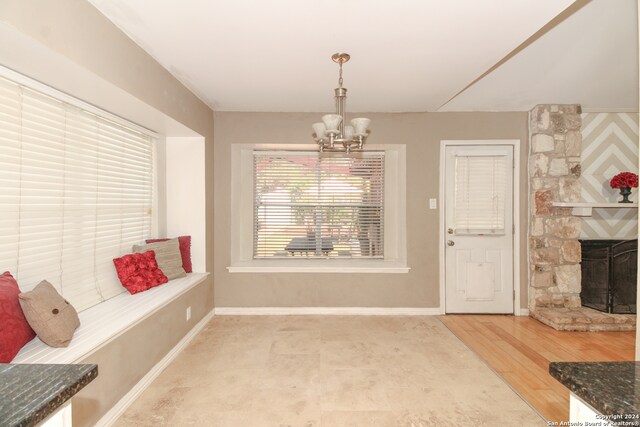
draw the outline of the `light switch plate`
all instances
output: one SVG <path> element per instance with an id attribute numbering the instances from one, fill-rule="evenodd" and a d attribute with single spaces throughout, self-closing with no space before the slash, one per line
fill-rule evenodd
<path id="1" fill-rule="evenodd" d="M 437 207 L 437 199 L 433 198 L 430 198 L 429 201 L 429 209 L 436 209 Z"/>

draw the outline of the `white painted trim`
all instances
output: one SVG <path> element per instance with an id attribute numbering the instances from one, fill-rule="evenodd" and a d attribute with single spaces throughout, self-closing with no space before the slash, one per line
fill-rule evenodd
<path id="1" fill-rule="evenodd" d="M 518 315 L 517 313 L 516 316 L 521 316 L 525 317 L 529 316 L 530 312 L 531 311 L 527 308 L 526 310 L 525 308 L 521 308 L 520 307 Z"/>
<path id="2" fill-rule="evenodd" d="M 372 307 L 215 307 L 215 315 L 409 315 L 413 316 L 432 315 L 440 315 L 440 309 L 436 307 L 432 308 Z"/>
<path id="3" fill-rule="evenodd" d="M 230 184 L 231 188 L 231 230 L 230 265 L 226 269 L 231 273 L 291 273 L 407 273 L 406 214 L 406 146 L 402 144 L 379 144 L 367 146 L 367 151 L 385 151 L 385 221 L 384 230 L 385 238 L 384 249 L 385 255 L 384 260 L 369 260 L 341 258 L 323 260 L 319 259 L 307 260 L 296 257 L 276 259 L 253 259 L 253 232 L 254 228 L 253 207 L 253 151 L 285 151 L 311 150 L 309 144 L 231 144 L 231 167 L 233 171 Z M 327 260 L 326 264 L 319 263 Z"/>
<path id="4" fill-rule="evenodd" d="M 577 216 L 582 216 L 587 217 L 592 216 L 592 210 L 595 208 L 615 209 L 624 208 L 631 208 L 638 209 L 639 205 L 638 203 L 622 203 L 616 202 L 612 203 L 606 202 L 552 202 L 552 206 L 561 207 L 568 207 L 572 208 L 572 215 Z"/>
<path id="5" fill-rule="evenodd" d="M 521 140 L 516 140 L 513 144 L 514 155 L 513 199 L 513 223 L 514 227 L 513 254 L 513 271 L 515 296 L 514 297 L 514 315 L 520 316 L 522 312 L 521 303 L 521 293 L 522 283 L 520 282 L 521 274 L 520 256 L 521 234 L 520 211 L 520 200 L 521 196 L 520 189 L 520 173 L 521 153 L 520 148 Z"/>
<path id="6" fill-rule="evenodd" d="M 205 137 L 167 137 L 165 144 L 165 154 L 166 158 L 164 190 L 166 195 L 165 202 L 166 235 L 161 237 L 191 236 L 191 256 L 193 271 L 206 271 L 206 190 Z"/>
<path id="7" fill-rule="evenodd" d="M 438 242 L 439 248 L 438 252 L 439 256 L 439 285 L 440 313 L 444 315 L 446 312 L 446 303 L 445 272 L 446 268 L 445 263 L 445 236 L 444 232 L 445 226 L 445 201 L 444 197 L 446 193 L 445 186 L 445 169 L 446 155 L 445 150 L 447 143 L 441 140 L 440 149 L 439 172 L 439 192 L 438 197 L 440 205 L 439 214 L 439 223 Z"/>
<path id="8" fill-rule="evenodd" d="M 113 425 L 117 420 L 126 410 L 149 386 L 207 324 L 214 316 L 214 310 L 212 310 L 199 321 L 163 358 L 126 394 L 97 422 L 95 427 L 107 427 Z"/>
<path id="9" fill-rule="evenodd" d="M 638 108 L 631 107 L 627 108 L 603 108 L 599 107 L 587 108 L 583 107 L 582 110 L 583 113 L 638 113 Z"/>
<path id="10" fill-rule="evenodd" d="M 281 266 L 277 267 L 261 266 L 231 266 L 227 267 L 228 273 L 395 273 L 409 273 L 410 267 L 337 267 L 325 266 L 309 267 Z"/>
<path id="11" fill-rule="evenodd" d="M 445 295 L 447 291 L 445 287 L 445 269 L 446 271 L 444 255 L 445 235 L 444 236 L 445 218 L 444 205 L 445 201 L 444 197 L 446 193 L 444 180 L 445 172 L 446 152 L 445 154 L 446 142 L 441 140 L 440 143 L 440 160 L 439 164 L 440 168 L 438 172 L 439 185 L 438 192 L 438 200 L 440 200 L 440 209 L 438 209 L 438 291 L 440 294 L 440 314 L 447 314 L 447 300 Z"/>
<path id="12" fill-rule="evenodd" d="M 513 224 L 516 231 L 513 237 L 513 284 L 515 292 L 514 303 L 514 315 L 521 316 L 520 299 L 521 289 L 520 278 L 520 206 L 520 163 L 521 159 L 520 146 L 521 140 L 515 139 L 507 139 L 501 140 L 497 139 L 495 140 L 441 140 L 440 151 L 439 178 L 439 197 L 441 209 L 439 211 L 439 278 L 440 306 L 441 314 L 446 314 L 445 283 L 445 236 L 444 232 L 445 224 L 445 181 L 444 177 L 445 169 L 445 149 L 447 146 L 482 145 L 509 145 L 513 147 L 513 159 L 514 165 L 513 174 Z"/>

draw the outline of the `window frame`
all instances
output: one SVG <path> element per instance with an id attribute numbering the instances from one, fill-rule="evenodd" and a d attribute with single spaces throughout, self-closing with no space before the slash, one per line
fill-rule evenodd
<path id="1" fill-rule="evenodd" d="M 232 144 L 231 153 L 231 225 L 230 264 L 226 269 L 232 273 L 254 273 L 258 272 L 289 273 L 408 273 L 406 250 L 406 148 L 404 144 L 387 144 L 367 145 L 368 150 L 385 151 L 384 204 L 385 215 L 384 230 L 384 259 L 331 258 L 305 259 L 295 258 L 253 259 L 254 198 L 253 151 L 316 151 L 308 144 Z"/>

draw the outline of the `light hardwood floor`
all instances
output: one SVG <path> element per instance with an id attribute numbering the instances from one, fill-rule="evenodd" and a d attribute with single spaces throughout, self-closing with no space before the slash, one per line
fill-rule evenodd
<path id="1" fill-rule="evenodd" d="M 492 368 L 518 393 L 533 406 L 549 421 L 567 421 L 569 417 L 569 391 L 556 380 L 548 374 L 549 363 L 553 361 L 625 361 L 634 359 L 635 339 L 635 332 L 565 332 L 557 331 L 529 317 L 500 316 L 492 315 L 449 315 L 440 317 L 443 323 Z"/>

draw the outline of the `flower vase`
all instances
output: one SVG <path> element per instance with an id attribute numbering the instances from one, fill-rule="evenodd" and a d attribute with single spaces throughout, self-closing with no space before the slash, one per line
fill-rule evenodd
<path id="1" fill-rule="evenodd" d="M 618 190 L 620 190 L 620 195 L 624 196 L 623 197 L 623 199 L 617 203 L 633 203 L 630 199 L 629 201 L 629 197 L 631 194 L 631 188 L 629 187 L 622 187 Z"/>

